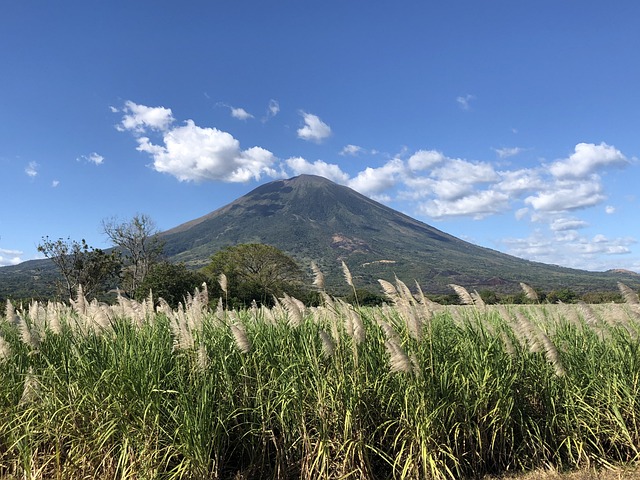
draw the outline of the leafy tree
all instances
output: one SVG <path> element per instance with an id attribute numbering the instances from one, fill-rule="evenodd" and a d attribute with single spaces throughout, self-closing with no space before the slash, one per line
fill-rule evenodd
<path id="1" fill-rule="evenodd" d="M 206 276 L 201 272 L 190 270 L 182 263 L 176 264 L 165 261 L 153 265 L 143 280 L 137 288 L 135 296 L 139 300 L 147 297 L 150 291 L 153 292 L 154 297 L 162 297 L 171 307 L 176 308 L 179 302 L 182 302 L 188 293 L 192 293 L 206 281 Z"/>
<path id="2" fill-rule="evenodd" d="M 136 214 L 131 220 L 119 223 L 115 218 L 103 220 L 102 225 L 104 233 L 108 236 L 113 245 L 119 249 L 123 257 L 125 268 L 123 272 L 123 290 L 132 297 L 137 290 L 138 286 L 143 282 L 151 267 L 161 259 L 164 243 L 158 236 L 158 231 L 154 221 L 147 214 Z"/>
<path id="3" fill-rule="evenodd" d="M 94 296 L 109 286 L 109 283 L 116 280 L 122 267 L 121 258 L 117 252 L 107 253 L 103 250 L 90 247 L 83 238 L 80 242 L 60 238 L 54 241 L 47 236 L 42 238 L 42 242 L 38 245 L 37 249 L 55 264 L 61 275 L 61 279 L 56 284 L 61 295 L 75 296 L 78 286 L 81 284 L 86 296 Z"/>
<path id="4" fill-rule="evenodd" d="M 203 273 L 208 277 L 210 285 L 217 285 L 220 274 L 224 273 L 227 279 L 227 288 L 230 298 L 240 305 L 249 305 L 253 299 L 263 304 L 271 304 L 273 296 L 281 296 L 285 293 L 294 295 L 301 285 L 303 275 L 301 270 L 294 260 L 275 247 L 262 244 L 241 244 L 223 249 L 211 257 L 211 263 L 202 269 Z"/>
<path id="5" fill-rule="evenodd" d="M 568 288 L 562 288 L 564 289 L 550 291 L 546 298 L 549 303 L 556 303 L 560 302 L 565 303 L 573 303 L 577 298 L 577 294 L 572 290 Z"/>

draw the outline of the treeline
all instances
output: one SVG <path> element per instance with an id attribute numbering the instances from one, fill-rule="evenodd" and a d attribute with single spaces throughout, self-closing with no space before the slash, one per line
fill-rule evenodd
<path id="1" fill-rule="evenodd" d="M 35 272 L 24 272 L 18 285 L 5 285 L 0 291 L 0 301 L 61 300 L 66 301 L 74 296 L 80 285 L 87 296 L 108 303 L 114 303 L 118 293 L 139 301 L 147 297 L 151 291 L 155 298 L 161 297 L 173 307 L 184 301 L 186 295 L 206 282 L 215 303 L 222 298 L 226 307 L 237 308 L 249 307 L 253 302 L 272 307 L 274 299 L 285 293 L 299 299 L 308 305 L 317 305 L 321 300 L 317 287 L 310 284 L 309 274 L 290 257 L 273 246 L 260 244 L 243 244 L 224 248 L 211 257 L 209 264 L 196 271 L 181 263 L 169 262 L 163 255 L 164 243 L 152 219 L 146 214 L 137 214 L 132 219 L 121 222 L 114 218 L 102 221 L 102 229 L 113 247 L 105 250 L 92 247 L 83 239 L 79 241 L 68 239 L 43 237 L 37 249 L 54 264 L 54 268 Z M 624 301 L 619 291 L 595 291 L 580 294 L 570 288 L 547 291 L 537 288 L 534 303 L 521 289 L 511 294 L 484 289 L 475 292 L 485 304 L 570 303 L 584 302 L 592 304 Z M 382 292 L 360 287 L 356 284 L 352 290 L 329 292 L 349 302 L 363 306 L 381 305 L 386 300 Z M 459 297 L 452 288 L 450 294 L 429 294 L 429 299 L 443 305 L 459 305 Z"/>

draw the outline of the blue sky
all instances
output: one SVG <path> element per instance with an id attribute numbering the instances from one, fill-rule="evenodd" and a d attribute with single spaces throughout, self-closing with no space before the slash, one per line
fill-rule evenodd
<path id="1" fill-rule="evenodd" d="M 640 147 L 640 3 L 633 0 L 611 2 L 584 0 L 402 2 L 341 0 L 309 1 L 26 1 L 2 2 L 0 13 L 0 266 L 36 258 L 42 237 L 84 239 L 95 248 L 110 246 L 100 227 L 105 218 L 127 220 L 137 213 L 149 214 L 163 231 L 215 210 L 265 182 L 305 173 L 321 174 L 464 240 L 528 259 L 590 270 L 621 268 L 640 271 L 640 227 L 637 221 Z"/>

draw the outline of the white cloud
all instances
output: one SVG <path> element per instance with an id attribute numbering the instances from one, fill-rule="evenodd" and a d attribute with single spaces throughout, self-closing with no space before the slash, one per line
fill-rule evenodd
<path id="1" fill-rule="evenodd" d="M 347 145 L 341 150 L 339 154 L 345 156 L 343 155 L 355 156 L 359 154 L 364 152 L 364 150 L 361 146 L 354 145 L 348 144 L 350 145 Z"/>
<path id="2" fill-rule="evenodd" d="M 92 154 L 87 155 L 83 155 L 77 158 L 78 161 L 82 161 L 86 162 L 93 163 L 96 165 L 101 165 L 104 161 L 104 157 L 95 152 L 90 153 Z"/>
<path id="3" fill-rule="evenodd" d="M 516 220 L 521 220 L 529 213 L 529 209 L 526 207 L 518 209 L 517 209 L 514 214 Z"/>
<path id="4" fill-rule="evenodd" d="M 609 166 L 623 167 L 629 163 L 628 159 L 617 149 L 603 142 L 598 145 L 587 143 L 580 143 L 576 145 L 574 153 L 566 159 L 555 162 L 551 165 L 549 170 L 554 177 L 561 178 L 586 178 L 598 169 Z"/>
<path id="5" fill-rule="evenodd" d="M 305 140 L 319 143 L 323 140 L 331 135 L 331 128 L 316 115 L 304 112 L 300 112 L 303 118 L 305 125 L 297 130 L 298 137 Z"/>
<path id="6" fill-rule="evenodd" d="M 278 114 L 280 110 L 279 102 L 273 99 L 272 98 L 269 102 L 267 111 L 268 115 L 272 117 Z"/>
<path id="7" fill-rule="evenodd" d="M 615 207 L 611 206 L 606 206 L 605 209 L 605 213 L 610 214 L 611 214 L 615 213 L 616 209 Z"/>
<path id="8" fill-rule="evenodd" d="M 523 151 L 525 149 L 518 147 L 507 147 L 503 148 L 494 148 L 493 150 L 498 154 L 499 158 L 503 159 L 517 155 Z"/>
<path id="9" fill-rule="evenodd" d="M 364 170 L 358 173 L 357 176 L 350 180 L 348 186 L 365 195 L 380 195 L 385 191 L 390 189 L 396 186 L 399 180 L 399 176 L 405 169 L 404 163 L 399 159 L 392 159 L 381 167 L 375 168 L 368 167 Z"/>
<path id="10" fill-rule="evenodd" d="M 465 160 L 448 158 L 444 163 L 432 171 L 431 176 L 443 180 L 448 180 L 466 184 L 487 183 L 493 182 L 499 180 L 499 177 L 492 165 L 482 162 L 470 162 Z"/>
<path id="11" fill-rule="evenodd" d="M 499 190 L 509 194 L 512 197 L 516 197 L 524 193 L 546 188 L 546 183 L 541 177 L 538 171 L 531 169 L 518 169 L 520 170 L 504 171 L 497 172 L 501 180 L 495 185 Z"/>
<path id="12" fill-rule="evenodd" d="M 272 153 L 260 147 L 254 147 L 241 151 L 238 140 L 228 133 L 214 128 L 203 128 L 196 126 L 192 120 L 187 120 L 184 126 L 174 128 L 166 132 L 163 137 L 163 145 L 154 145 L 147 136 L 139 138 L 137 149 L 150 154 L 154 158 L 153 167 L 156 171 L 171 174 L 179 180 L 197 182 L 211 180 L 217 180 L 231 182 L 245 182 L 252 179 L 259 180 L 263 174 L 273 177 L 277 175 L 273 165 L 276 159 Z"/>
<path id="13" fill-rule="evenodd" d="M 16 265 L 22 262 L 21 256 L 24 252 L 17 250 L 13 250 L 0 248 L 0 266 Z"/>
<path id="14" fill-rule="evenodd" d="M 562 230 L 554 232 L 554 236 L 549 236 L 540 230 L 536 230 L 530 236 L 522 238 L 510 238 L 503 240 L 507 252 L 518 257 L 550 264 L 556 264 L 569 267 L 595 271 L 609 269 L 619 265 L 619 259 L 614 262 L 601 258 L 604 256 L 617 256 L 631 253 L 629 246 L 638 242 L 631 237 L 609 238 L 601 234 L 597 234 L 590 239 L 585 236 L 578 235 L 575 230 Z"/>
<path id="15" fill-rule="evenodd" d="M 51 187 L 52 186 L 54 188 L 58 187 L 60 183 L 59 180 L 54 180 L 53 179 Z"/>
<path id="16" fill-rule="evenodd" d="M 27 166 L 25 169 L 25 173 L 30 177 L 34 177 L 38 175 L 38 169 L 39 165 L 36 161 L 31 161 Z"/>
<path id="17" fill-rule="evenodd" d="M 558 181 L 551 185 L 549 189 L 528 197 L 525 199 L 525 203 L 531 205 L 535 210 L 547 212 L 558 212 L 579 209 L 596 205 L 604 201 L 606 197 L 602 192 L 602 187 L 600 183 L 596 178 L 589 181 L 580 182 L 570 181 Z"/>
<path id="18" fill-rule="evenodd" d="M 456 101 L 460 107 L 464 110 L 469 110 L 470 108 L 470 101 L 474 99 L 475 99 L 475 95 L 468 94 L 463 96 L 457 96 Z"/>
<path id="19" fill-rule="evenodd" d="M 420 205 L 420 210 L 426 214 L 434 218 L 440 218 L 454 216 L 471 216 L 475 219 L 480 219 L 492 214 L 496 214 L 502 212 L 508 208 L 509 202 L 509 197 L 504 193 L 493 190 L 482 190 L 451 201 L 439 199 L 434 199 Z"/>
<path id="20" fill-rule="evenodd" d="M 575 230 L 588 227 L 588 223 L 582 220 L 566 217 L 553 219 L 550 225 L 551 230 L 556 232 L 572 230 Z"/>
<path id="21" fill-rule="evenodd" d="M 433 150 L 419 150 L 410 157 L 407 162 L 410 169 L 414 171 L 425 170 L 440 164 L 444 162 L 447 158 L 441 152 Z"/>
<path id="22" fill-rule="evenodd" d="M 234 118 L 241 120 L 245 120 L 250 119 L 255 117 L 242 108 L 238 108 L 230 107 L 231 111 L 231 116 Z"/>
<path id="23" fill-rule="evenodd" d="M 148 129 L 159 131 L 166 131 L 174 121 L 171 109 L 160 107 L 150 107 L 137 104 L 131 101 L 127 101 L 122 111 L 125 113 L 120 124 L 116 128 L 121 131 L 127 130 L 139 133 L 143 133 Z"/>
<path id="24" fill-rule="evenodd" d="M 294 175 L 307 174 L 318 175 L 339 183 L 345 184 L 349 179 L 349 175 L 341 170 L 339 166 L 334 164 L 329 164 L 321 160 L 317 160 L 312 163 L 301 157 L 294 157 L 286 160 L 287 166 L 293 170 Z"/>

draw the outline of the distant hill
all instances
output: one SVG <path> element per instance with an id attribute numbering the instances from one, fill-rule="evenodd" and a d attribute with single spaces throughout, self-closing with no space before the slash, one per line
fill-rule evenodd
<path id="1" fill-rule="evenodd" d="M 165 253 L 171 261 L 184 263 L 194 269 L 206 265 L 213 254 L 224 247 L 244 243 L 262 243 L 275 246 L 294 258 L 307 270 L 314 260 L 327 276 L 327 284 L 336 288 L 345 288 L 340 261 L 345 261 L 352 273 L 356 286 L 380 291 L 377 279 L 393 280 L 395 275 L 409 285 L 416 279 L 427 293 L 453 293 L 448 284 L 455 283 L 470 289 L 489 289 L 502 292 L 520 291 L 519 282 L 524 282 L 547 291 L 569 287 L 577 293 L 599 290 L 617 290 L 616 282 L 621 281 L 636 289 L 640 288 L 640 276 L 633 272 L 614 270 L 603 272 L 590 272 L 528 261 L 464 241 L 374 201 L 349 188 L 317 176 L 301 175 L 294 178 L 267 183 L 219 209 L 160 234 L 166 242 Z M 21 287 L 22 291 L 37 290 L 50 280 L 55 271 L 48 260 L 35 260 L 15 266 L 0 268 L 0 298 L 7 293 L 4 286 Z"/>
<path id="2" fill-rule="evenodd" d="M 372 200 L 347 187 L 314 175 L 301 175 L 290 179 L 274 181 L 261 186 L 214 212 L 181 225 L 162 234 L 166 242 L 166 253 L 172 260 L 184 262 L 195 267 L 205 265 L 211 255 L 225 246 L 253 242 L 273 245 L 297 259 L 306 268 L 315 260 L 333 285 L 344 285 L 340 264 L 341 259 L 347 263 L 358 285 L 379 290 L 377 278 L 392 280 L 395 274 L 408 284 L 417 280 L 428 293 L 451 293 L 448 283 L 457 283 L 468 288 L 517 291 L 521 281 L 548 290 L 569 287 L 577 292 L 593 290 L 616 290 L 616 281 L 630 282 L 634 286 L 639 285 L 640 277 L 632 272 L 589 272 L 528 261 L 466 242 Z"/>

